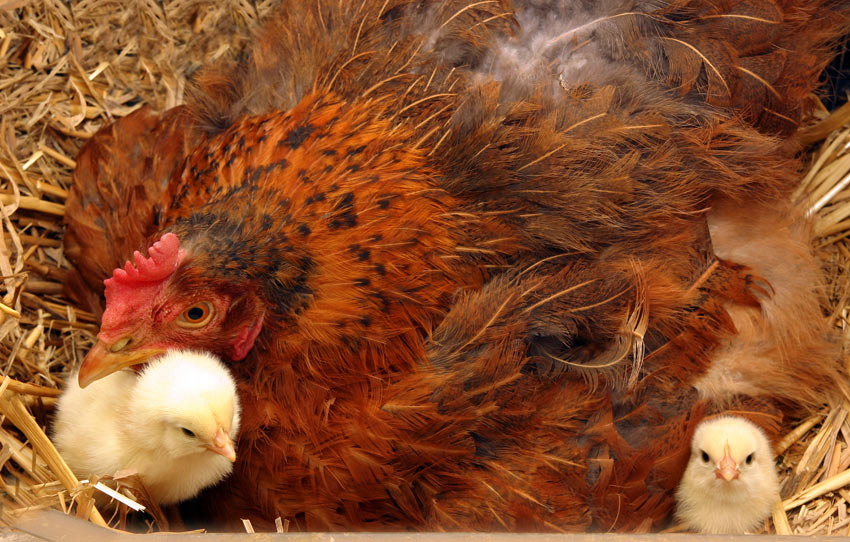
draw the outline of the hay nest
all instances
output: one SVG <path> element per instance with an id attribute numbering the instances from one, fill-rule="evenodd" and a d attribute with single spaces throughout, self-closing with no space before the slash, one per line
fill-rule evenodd
<path id="1" fill-rule="evenodd" d="M 94 504 L 95 480 L 82 485 L 69 470 L 44 433 L 52 408 L 67 376 L 93 342 L 97 327 L 94 315 L 75 308 L 62 296 L 62 281 L 68 267 L 61 250 L 64 205 L 78 148 L 99 128 L 147 103 L 162 111 L 182 102 L 187 80 L 203 63 L 237 54 L 251 29 L 277 1 L 176 0 L 165 3 L 152 0 L 83 0 L 70 4 L 59 0 L 0 0 L 0 238 L 0 271 L 5 287 L 0 293 L 0 358 L 4 357 L 0 387 L 0 522 L 11 523 L 21 511 L 51 507 L 74 513 L 102 525 L 122 526 L 127 511 L 144 496 L 130 480 L 100 480 L 130 496 L 106 518 Z M 850 534 L 850 401 L 791 427 L 780 445 L 784 501 L 764 530 L 781 534 Z M 850 309 L 850 103 L 831 113 L 821 107 L 802 137 L 810 147 L 811 167 L 794 196 L 816 215 L 817 244 L 828 278 L 826 311 L 848 344 Z M 167 528 L 167 520 L 153 508 L 149 528 Z"/>

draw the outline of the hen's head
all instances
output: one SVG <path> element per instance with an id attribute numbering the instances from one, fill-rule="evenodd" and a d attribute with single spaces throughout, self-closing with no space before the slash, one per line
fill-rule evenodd
<path id="1" fill-rule="evenodd" d="M 244 117 L 194 150 L 171 183 L 162 204 L 161 237 L 157 243 L 106 282 L 106 305 L 98 341 L 80 368 L 81 386 L 120 368 L 140 364 L 162 350 L 187 347 L 209 351 L 229 361 L 247 356 L 262 329 L 259 342 L 267 355 L 255 356 L 241 368 L 231 365 L 239 376 L 249 377 L 256 386 L 264 386 L 271 371 L 254 380 L 258 368 L 289 363 L 311 377 L 333 381 L 335 371 L 346 375 L 415 363 L 422 357 L 421 340 L 459 289 L 479 285 L 489 267 L 503 264 L 501 255 L 514 250 L 519 238 L 499 219 L 470 212 L 437 184 L 438 173 L 415 145 L 422 135 L 369 101 L 349 103 L 332 94 L 316 92 L 288 111 Z"/>
<path id="2" fill-rule="evenodd" d="M 725 416 L 704 421 L 696 428 L 691 445 L 691 457 L 676 494 L 678 518 L 693 529 L 705 533 L 741 533 L 758 528 L 770 512 L 779 497 L 779 485 L 772 452 L 767 437 L 761 429 L 749 421 L 739 417 Z"/>
<path id="3" fill-rule="evenodd" d="M 81 387 L 121 368 L 140 364 L 167 350 L 177 348 L 191 348 L 213 352 L 227 359 L 240 360 L 250 351 L 262 327 L 264 312 L 261 303 L 254 294 L 248 279 L 241 283 L 197 277 L 190 253 L 181 249 L 177 234 L 166 233 L 148 249 L 148 258 L 138 252 L 134 254 L 135 266 L 129 260 L 123 269 L 119 267 L 105 283 L 106 309 L 103 315 L 98 341 L 85 358 L 79 372 L 79 382 Z"/>

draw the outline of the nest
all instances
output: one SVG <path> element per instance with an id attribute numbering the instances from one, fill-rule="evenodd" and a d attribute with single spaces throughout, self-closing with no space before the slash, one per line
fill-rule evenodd
<path id="1" fill-rule="evenodd" d="M 0 384 L 0 521 L 10 524 L 25 510 L 53 508 L 78 515 L 100 525 L 125 526 L 126 513 L 145 495 L 131 480 L 93 480 L 81 485 L 56 451 L 44 431 L 64 381 L 93 342 L 97 329 L 95 315 L 73 307 L 63 295 L 62 281 L 69 267 L 62 254 L 62 219 L 77 150 L 96 130 L 146 103 L 162 111 L 181 103 L 188 79 L 204 63 L 236 55 L 256 23 L 277 1 L 219 0 L 130 1 L 84 0 L 71 4 L 60 0 L 0 0 L 0 223 L 0 272 L 5 288 L 0 291 L 0 358 L 5 357 Z M 779 447 L 784 501 L 764 527 L 765 534 L 850 534 L 850 400 L 789 428 Z M 849 103 L 831 113 L 821 106 L 801 136 L 809 148 L 810 167 L 794 196 L 816 215 L 816 246 L 828 277 L 824 310 L 848 344 L 850 309 L 850 107 Z M 124 502 L 109 502 L 104 514 L 97 505 L 110 500 L 94 485 L 98 483 L 122 490 Z M 147 521 L 148 529 L 167 529 L 167 519 L 154 506 Z"/>

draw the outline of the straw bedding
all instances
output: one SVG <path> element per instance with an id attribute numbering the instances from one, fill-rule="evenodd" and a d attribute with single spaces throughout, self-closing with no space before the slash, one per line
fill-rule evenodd
<path id="1" fill-rule="evenodd" d="M 204 0 L 84 0 L 71 4 L 60 0 L 0 0 L 0 274 L 5 286 L 0 292 L 0 370 L 5 378 L 0 383 L 0 522 L 9 523 L 25 509 L 52 507 L 80 515 L 96 523 L 123 526 L 128 506 L 100 506 L 107 500 L 88 485 L 80 485 L 43 433 L 66 375 L 80 361 L 97 331 L 95 316 L 75 308 L 62 296 L 62 280 L 67 268 L 61 246 L 63 209 L 77 150 L 98 128 L 148 102 L 161 111 L 181 103 L 188 80 L 204 62 L 237 54 L 254 24 L 273 7 L 276 1 Z M 784 503 L 763 531 L 784 534 L 850 534 L 850 401 L 837 408 L 823 411 L 797 427 L 789 427 L 780 448 Z M 795 195 L 815 213 L 818 250 L 828 277 L 825 310 L 848 344 L 850 309 L 850 104 L 829 113 L 822 107 L 803 133 L 812 164 Z M 148 529 L 168 527 L 166 518 L 156 509 L 144 518 Z M 127 479 L 116 483 L 140 500 L 145 496 Z"/>

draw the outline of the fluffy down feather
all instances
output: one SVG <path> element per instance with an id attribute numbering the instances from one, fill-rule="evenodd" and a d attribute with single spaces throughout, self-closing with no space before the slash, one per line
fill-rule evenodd
<path id="1" fill-rule="evenodd" d="M 738 417 L 723 416 L 702 422 L 697 428 L 692 439 L 690 459 L 676 494 L 677 500 L 676 517 L 690 528 L 703 533 L 730 534 L 742 533 L 758 529 L 779 499 L 779 484 L 770 444 L 767 437 L 761 429 L 749 421 Z"/>
<path id="2" fill-rule="evenodd" d="M 726 309 L 737 333 L 725 338 L 713 355 L 710 369 L 694 383 L 703 395 L 717 401 L 737 395 L 769 395 L 780 400 L 816 405 L 825 400 L 819 390 L 822 373 L 809 368 L 840 357 L 837 341 L 830 339 L 829 326 L 819 303 L 823 290 L 823 279 L 819 261 L 813 252 L 811 222 L 802 215 L 802 211 L 783 202 L 766 203 L 752 202 L 743 209 L 731 201 L 714 201 L 708 216 L 708 223 L 714 250 L 718 257 L 747 266 L 755 287 L 760 290 L 758 306 L 726 302 Z M 845 378 L 835 372 L 832 377 L 836 385 L 846 389 Z"/>
<path id="3" fill-rule="evenodd" d="M 78 476 L 111 475 L 121 470 L 138 474 L 152 498 L 161 504 L 173 504 L 193 497 L 204 488 L 217 483 L 231 472 L 235 454 L 234 444 L 239 428 L 240 410 L 234 382 L 228 371 L 218 359 L 208 354 L 174 350 L 147 364 L 140 375 L 130 371 L 119 371 L 83 389 L 76 385 L 76 374 L 59 400 L 52 438 L 66 462 Z"/>

